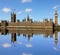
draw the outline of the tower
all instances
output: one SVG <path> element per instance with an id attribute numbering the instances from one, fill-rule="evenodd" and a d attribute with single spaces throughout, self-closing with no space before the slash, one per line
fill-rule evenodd
<path id="1" fill-rule="evenodd" d="M 55 17 L 55 26 L 58 26 L 58 14 L 56 9 L 55 11 L 55 15 L 54 13 Z"/>
<path id="2" fill-rule="evenodd" d="M 13 13 L 11 13 L 11 22 L 16 22 L 16 15 L 13 11 Z"/>
<path id="3" fill-rule="evenodd" d="M 58 42 L 58 31 L 55 31 L 55 43 L 57 46 Z"/>
<path id="4" fill-rule="evenodd" d="M 14 42 L 12 43 L 16 42 L 16 33 L 11 33 L 11 42 Z"/>
<path id="5" fill-rule="evenodd" d="M 33 22 L 31 18 L 30 19 L 29 15 L 27 15 L 27 21 L 31 23 Z"/>
<path id="6" fill-rule="evenodd" d="M 30 19 L 29 15 L 27 15 L 27 21 L 31 20 Z"/>

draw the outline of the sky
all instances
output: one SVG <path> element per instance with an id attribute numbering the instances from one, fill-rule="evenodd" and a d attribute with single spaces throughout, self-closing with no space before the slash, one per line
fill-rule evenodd
<path id="1" fill-rule="evenodd" d="M 29 13 L 30 17 L 30 18 L 36 21 L 43 21 L 43 19 L 48 18 L 48 21 L 51 17 L 54 21 L 54 13 L 56 8 L 58 11 L 59 18 L 57 19 L 60 20 L 59 17 L 60 19 L 60 14 L 59 16 L 60 13 L 60 0 L 0 0 L 0 21 L 3 20 L 11 21 L 10 20 L 10 15 L 12 11 L 13 13 L 14 9 L 17 16 L 16 18 L 22 21 L 22 19 L 26 18 Z M 60 24 L 60 23 L 59 22 L 59 24 Z"/>

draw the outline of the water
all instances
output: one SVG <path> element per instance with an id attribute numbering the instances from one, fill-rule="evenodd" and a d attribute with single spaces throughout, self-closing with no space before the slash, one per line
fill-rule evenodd
<path id="1" fill-rule="evenodd" d="M 60 55 L 60 32 L 56 31 L 54 32 L 51 30 L 50 30 L 44 31 L 46 30 L 42 31 L 41 30 L 37 31 L 39 30 L 35 31 L 37 30 L 33 31 L 27 31 L 29 30 L 25 31 L 26 30 L 22 31 L 18 30 L 20 31 L 8 31 L 8 32 L 7 34 L 5 30 L 5 32 L 3 31 L 0 32 L 0 55 Z"/>

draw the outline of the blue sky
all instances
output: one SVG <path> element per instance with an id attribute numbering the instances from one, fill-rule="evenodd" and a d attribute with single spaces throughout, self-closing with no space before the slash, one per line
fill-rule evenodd
<path id="1" fill-rule="evenodd" d="M 41 21 L 45 18 L 49 18 L 47 19 L 53 18 L 54 20 L 54 12 L 56 8 L 58 10 L 58 14 L 60 14 L 60 0 L 0 0 L 0 20 L 9 20 L 10 22 L 10 14 L 15 8 L 15 11 L 17 15 L 17 19 L 21 20 L 25 18 L 27 15 L 28 13 L 32 19 L 37 21 Z M 60 18 L 60 16 L 58 17 Z M 60 20 L 60 19 L 59 19 L 59 20 Z"/>

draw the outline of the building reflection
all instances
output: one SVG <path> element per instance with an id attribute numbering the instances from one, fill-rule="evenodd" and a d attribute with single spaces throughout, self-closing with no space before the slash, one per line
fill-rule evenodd
<path id="1" fill-rule="evenodd" d="M 58 31 L 55 31 L 55 45 L 59 44 L 58 43 Z"/>
<path id="2" fill-rule="evenodd" d="M 7 29 L 0 29 L 1 34 L 3 35 L 7 35 L 8 31 Z"/>
<path id="3" fill-rule="evenodd" d="M 16 42 L 16 33 L 11 33 L 11 42 L 14 42 L 12 43 Z"/>
<path id="4" fill-rule="evenodd" d="M 17 41 L 17 36 L 20 36 L 20 34 L 23 34 L 23 37 L 28 38 L 28 40 L 29 42 L 32 36 L 33 38 L 34 33 L 36 35 L 40 35 L 40 34 L 44 35 L 45 38 L 48 38 L 50 35 L 50 38 L 53 38 L 53 34 L 55 34 L 54 41 L 55 45 L 59 44 L 58 43 L 58 31 L 54 31 L 51 29 L 43 29 L 39 30 L 41 29 L 37 30 L 39 29 L 35 30 L 15 30 L 11 29 L 13 30 L 1 29 L 0 30 L 1 35 L 7 35 L 9 32 L 11 35 L 11 42 L 13 42 L 13 43 Z"/>

